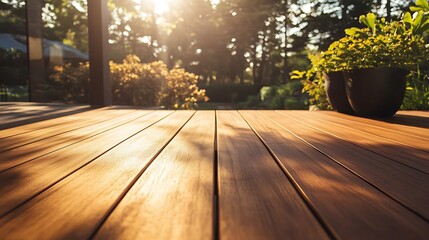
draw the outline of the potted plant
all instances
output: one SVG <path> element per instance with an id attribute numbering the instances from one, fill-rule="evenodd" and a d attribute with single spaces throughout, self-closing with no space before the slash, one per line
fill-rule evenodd
<path id="1" fill-rule="evenodd" d="M 330 65 L 325 64 L 322 68 L 325 72 L 332 73 L 343 72 L 345 89 L 348 101 L 356 114 L 362 116 L 379 116 L 383 117 L 392 116 L 400 107 L 402 103 L 405 91 L 406 81 L 406 77 L 408 70 L 414 67 L 427 56 L 425 44 L 422 36 L 414 32 L 412 27 L 407 26 L 406 21 L 397 21 L 387 22 L 383 19 L 377 19 L 375 14 L 370 13 L 365 16 L 361 16 L 360 21 L 368 27 L 362 29 L 356 28 L 346 29 L 346 36 L 332 44 L 329 48 L 322 56 L 325 62 L 329 62 Z M 344 95 L 340 90 L 338 93 Z"/>
<path id="2" fill-rule="evenodd" d="M 409 69 L 415 68 L 418 64 L 428 56 L 427 49 L 423 38 L 429 28 L 429 5 L 427 0 L 417 0 L 415 6 L 411 7 L 414 17 L 408 12 L 404 14 L 401 20 L 388 22 L 383 19 L 377 19 L 376 15 L 372 13 L 360 17 L 360 22 L 367 26 L 363 28 L 350 28 L 345 30 L 346 36 L 330 45 L 327 51 L 323 52 L 316 60 L 312 59 L 312 68 L 307 71 L 307 75 L 315 76 L 317 72 L 324 72 L 326 90 L 326 94 L 333 108 L 340 112 L 365 116 L 391 116 L 398 110 L 404 97 L 406 76 Z"/>

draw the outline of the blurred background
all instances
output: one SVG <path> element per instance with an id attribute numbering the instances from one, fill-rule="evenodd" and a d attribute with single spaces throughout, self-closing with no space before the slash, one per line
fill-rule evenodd
<path id="1" fill-rule="evenodd" d="M 258 108 L 281 109 L 309 109 L 308 95 L 302 92 L 302 82 L 290 80 L 291 70 L 304 70 L 310 65 L 307 54 L 326 50 L 330 43 L 344 36 L 344 29 L 353 26 L 363 27 L 358 21 L 360 15 L 373 12 L 388 19 L 396 19 L 414 2 L 399 0 L 322 0 L 318 1 L 302 0 L 108 0 L 110 14 L 109 39 L 114 104 L 151 106 L 162 105 L 168 108 Z M 88 49 L 87 0 L 40 0 L 42 8 L 40 18 L 42 22 L 44 73 L 44 81 L 42 85 L 43 101 L 50 102 L 88 103 Z M 28 101 L 28 92 L 26 0 L 0 0 L 0 89 L 1 101 Z"/>

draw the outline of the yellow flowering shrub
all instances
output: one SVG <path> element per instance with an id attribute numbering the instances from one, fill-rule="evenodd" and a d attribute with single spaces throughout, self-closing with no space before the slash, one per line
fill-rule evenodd
<path id="1" fill-rule="evenodd" d="M 43 92 L 46 98 L 55 100 L 59 100 L 61 99 L 66 102 L 74 102 L 81 103 L 88 102 L 89 80 L 89 62 L 80 63 L 76 67 L 69 63 L 61 66 L 56 66 L 53 68 L 53 72 L 44 87 Z"/>
<path id="2" fill-rule="evenodd" d="M 197 76 L 191 73 L 187 72 L 183 69 L 176 68 L 169 71 L 169 73 L 166 78 L 167 82 L 167 85 L 164 91 L 162 101 L 163 105 L 169 108 L 178 109 L 192 109 L 197 106 L 197 102 L 202 101 L 208 101 L 208 98 L 205 94 L 205 90 L 197 88 Z"/>
<path id="3" fill-rule="evenodd" d="M 111 78 L 114 104 L 149 106 L 158 106 L 162 105 L 170 109 L 191 109 L 197 106 L 197 102 L 208 100 L 203 89 L 197 88 L 197 76 L 182 69 L 177 68 L 170 70 L 163 62 L 159 61 L 145 64 L 135 55 L 129 55 L 120 63 L 110 62 Z M 57 87 L 66 91 L 65 100 L 78 102 L 79 99 L 87 99 L 89 90 L 89 63 L 82 63 L 77 66 L 69 64 L 55 67 L 50 77 L 50 81 L 57 83 Z"/>
<path id="4" fill-rule="evenodd" d="M 168 74 L 168 68 L 163 62 L 154 62 L 147 64 L 142 64 L 137 56 L 133 55 L 128 55 L 123 61 L 122 63 L 118 63 L 110 62 L 111 76 L 114 102 L 117 104 L 138 105 L 143 106 L 155 106 L 160 104 L 163 90 L 165 86 L 166 78 Z"/>

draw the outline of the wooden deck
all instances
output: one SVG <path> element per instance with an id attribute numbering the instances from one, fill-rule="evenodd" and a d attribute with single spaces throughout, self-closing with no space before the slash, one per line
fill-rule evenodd
<path id="1" fill-rule="evenodd" d="M 112 107 L 92 110 L 6 129 L 0 131 L 0 239 L 268 239 L 429 239 L 429 112 L 400 112 L 393 118 L 385 120 L 360 118 L 329 112 L 287 111 L 159 111 L 116 108 Z M 0 126 L 7 127 L 13 114 L 10 105 L 0 105 Z M 15 114 L 16 123 L 21 117 Z"/>

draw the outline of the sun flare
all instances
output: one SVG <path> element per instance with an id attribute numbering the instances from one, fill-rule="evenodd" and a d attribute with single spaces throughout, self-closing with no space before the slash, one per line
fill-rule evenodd
<path id="1" fill-rule="evenodd" d="M 170 9 L 170 0 L 153 0 L 154 2 L 154 12 L 157 14 L 161 15 L 169 11 Z"/>
<path id="2" fill-rule="evenodd" d="M 154 9 L 154 13 L 158 15 L 162 15 L 170 11 L 170 7 L 172 0 L 147 0 L 152 2 L 150 3 L 153 4 Z M 131 0 L 135 2 L 137 6 L 139 6 L 143 4 L 145 4 L 146 1 L 138 0 Z"/>

